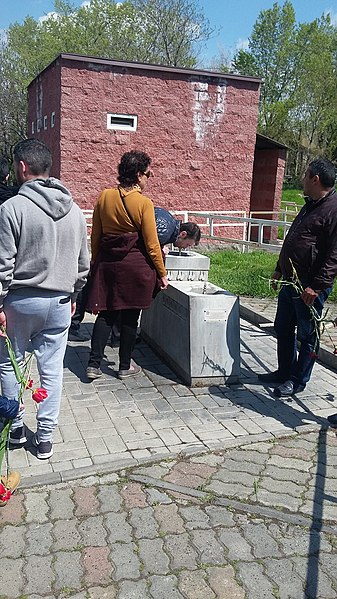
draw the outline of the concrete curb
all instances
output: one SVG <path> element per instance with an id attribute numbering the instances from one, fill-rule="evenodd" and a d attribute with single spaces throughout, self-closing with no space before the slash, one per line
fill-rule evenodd
<path id="1" fill-rule="evenodd" d="M 288 431 L 276 431 L 238 437 L 235 439 L 224 440 L 211 450 L 206 448 L 203 451 L 200 446 L 186 445 L 186 449 L 177 453 L 161 454 L 136 460 L 135 458 L 127 457 L 114 462 L 113 459 L 109 462 L 99 465 L 92 465 L 80 468 L 26 477 L 22 478 L 19 489 L 29 489 L 74 481 L 93 476 L 102 476 L 109 473 L 115 473 L 123 470 L 157 463 L 165 459 L 187 459 L 192 456 L 222 452 L 233 448 L 260 442 L 264 442 L 273 439 L 281 439 L 317 431 L 321 426 L 319 423 L 300 426 Z"/>

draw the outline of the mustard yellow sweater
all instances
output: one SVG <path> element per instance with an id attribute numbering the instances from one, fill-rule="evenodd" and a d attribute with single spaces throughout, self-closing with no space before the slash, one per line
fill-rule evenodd
<path id="1" fill-rule="evenodd" d="M 135 232 L 135 228 L 124 208 L 118 189 L 105 189 L 101 194 L 94 208 L 91 241 L 92 260 L 95 260 L 97 256 L 101 237 L 105 234 L 118 234 L 131 232 Z M 153 202 L 150 199 L 142 195 L 140 191 L 134 190 L 127 192 L 121 188 L 127 208 L 143 238 L 147 252 L 153 263 L 157 272 L 160 277 L 166 276 L 166 271 L 163 260 L 162 253 L 157 234 L 156 227 Z"/>

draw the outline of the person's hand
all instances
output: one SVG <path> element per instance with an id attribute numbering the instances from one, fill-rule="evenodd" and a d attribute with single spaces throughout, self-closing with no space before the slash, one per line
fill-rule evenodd
<path id="1" fill-rule="evenodd" d="M 163 290 L 167 289 L 167 288 L 169 284 L 169 282 L 166 276 L 162 277 L 161 278 L 160 289 Z"/>
<path id="2" fill-rule="evenodd" d="M 76 308 L 76 302 L 72 302 L 71 305 L 71 317 L 75 314 Z"/>
<path id="3" fill-rule="evenodd" d="M 0 312 L 0 327 L 4 327 L 2 328 L 6 329 L 6 317 L 5 312 L 1 311 Z M 5 335 L 0 328 L 0 336 L 5 336 Z"/>
<path id="4" fill-rule="evenodd" d="M 275 271 L 272 276 L 271 278 L 272 280 L 271 284 L 271 288 L 275 291 L 276 291 L 278 287 L 276 281 L 277 280 L 281 279 L 281 273 L 277 271 Z"/>
<path id="5" fill-rule="evenodd" d="M 165 256 L 167 256 L 170 250 L 168 246 L 166 245 L 165 244 L 162 248 L 162 251 Z"/>
<path id="6" fill-rule="evenodd" d="M 312 288 L 308 287 L 307 286 L 301 295 L 301 298 L 306 305 L 309 306 L 313 305 L 314 302 L 317 297 L 318 297 L 319 293 L 315 292 Z"/>

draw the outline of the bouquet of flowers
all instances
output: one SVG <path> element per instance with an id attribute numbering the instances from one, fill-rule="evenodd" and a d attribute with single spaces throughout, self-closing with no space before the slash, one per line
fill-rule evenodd
<path id="1" fill-rule="evenodd" d="M 46 390 L 42 388 L 33 388 L 34 382 L 30 376 L 31 362 L 33 355 L 31 352 L 25 359 L 21 368 L 18 363 L 10 340 L 4 328 L 0 325 L 1 336 L 4 337 L 9 356 L 16 378 L 19 384 L 19 392 L 17 400 L 10 400 L 4 396 L 0 396 L 0 473 L 2 473 L 3 463 L 5 460 L 5 474 L 1 476 L 0 485 L 0 506 L 4 506 L 10 498 L 13 492 L 20 482 L 20 475 L 16 472 L 10 472 L 9 463 L 9 434 L 13 419 L 18 415 L 19 411 L 23 409 L 24 401 L 23 397 L 25 389 L 30 389 L 32 398 L 37 403 L 43 401 L 48 395 Z"/>

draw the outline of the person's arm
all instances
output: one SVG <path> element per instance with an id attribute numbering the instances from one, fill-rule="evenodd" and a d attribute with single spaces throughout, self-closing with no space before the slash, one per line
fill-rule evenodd
<path id="1" fill-rule="evenodd" d="M 75 283 L 74 292 L 71 297 L 73 305 L 72 308 L 75 312 L 76 304 L 76 299 L 79 292 L 84 286 L 86 282 L 90 264 L 90 260 L 89 256 L 87 240 L 87 234 L 85 218 L 84 219 L 83 213 L 80 212 L 79 216 L 82 221 L 82 232 L 81 245 L 79 253 L 78 262 L 78 277 Z"/>
<path id="2" fill-rule="evenodd" d="M 101 194 L 94 208 L 92 223 L 91 244 L 91 249 L 92 261 L 95 261 L 98 253 L 100 242 L 102 235 L 103 230 L 102 227 L 102 223 L 100 213 L 100 200 L 103 194 Z"/>
<path id="3" fill-rule="evenodd" d="M 15 213 L 9 213 L 5 203 L 0 208 L 0 311 L 0 324 L 6 325 L 6 318 L 3 309 L 3 301 L 7 294 L 11 282 L 13 278 L 15 263 L 17 252 L 17 247 L 19 236 L 19 224 L 15 217 Z"/>
<path id="4" fill-rule="evenodd" d="M 151 259 L 161 279 L 166 278 L 166 270 L 164 264 L 163 257 L 157 234 L 154 209 L 153 204 L 149 198 L 144 198 L 143 208 L 142 212 L 141 231 L 147 252 Z M 168 286 L 164 280 L 163 284 L 165 289 Z"/>
<path id="5" fill-rule="evenodd" d="M 278 269 L 278 265 L 277 265 L 274 272 L 271 277 L 272 281 L 271 284 L 271 288 L 275 291 L 276 291 L 278 287 L 276 281 L 280 280 L 282 276 L 281 272 Z"/>
<path id="6" fill-rule="evenodd" d="M 337 275 L 337 224 L 334 223 L 333 227 L 327 232 L 326 239 L 326 249 L 324 262 L 312 281 L 310 283 L 305 289 L 301 296 L 302 299 L 306 305 L 312 305 L 320 293 L 325 289 L 332 287 L 334 280 Z"/>

